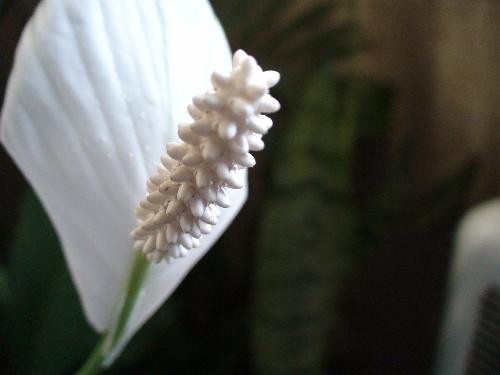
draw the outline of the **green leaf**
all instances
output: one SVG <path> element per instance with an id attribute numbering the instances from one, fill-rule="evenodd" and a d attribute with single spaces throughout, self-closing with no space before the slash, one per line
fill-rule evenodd
<path id="1" fill-rule="evenodd" d="M 328 340 L 339 319 L 338 305 L 350 273 L 358 261 L 357 240 L 359 218 L 352 196 L 352 159 L 359 121 L 362 87 L 358 79 L 337 79 L 326 69 L 315 75 L 307 89 L 303 102 L 280 146 L 280 161 L 276 163 L 273 174 L 273 193 L 264 208 L 257 247 L 256 272 L 254 283 L 254 296 L 252 336 L 257 374 L 326 374 Z"/>
<path id="2" fill-rule="evenodd" d="M 325 190 L 329 191 L 328 196 L 348 196 L 351 192 L 352 165 L 354 148 L 357 140 L 357 129 L 361 120 L 360 113 L 366 104 L 362 101 L 364 87 L 358 79 L 333 78 L 331 70 L 325 69 L 311 80 L 301 108 L 281 145 L 281 150 L 277 153 L 281 156 L 275 167 L 274 184 L 278 190 L 289 189 L 296 190 L 298 186 L 303 187 L 307 185 L 312 188 Z"/>
<path id="3" fill-rule="evenodd" d="M 0 267 L 0 309 L 3 309 L 9 297 L 9 291 L 8 280 L 7 271 L 2 267 Z"/>
<path id="4" fill-rule="evenodd" d="M 20 207 L 12 243 L 8 253 L 9 257 L 6 267 L 8 273 L 9 295 L 6 304 L 6 315 L 4 329 L 12 368 L 19 374 L 62 374 L 74 369 L 91 349 L 97 338 L 84 319 L 76 292 L 71 281 L 56 235 L 42 207 L 34 194 L 30 191 L 24 198 Z"/>
<path id="5" fill-rule="evenodd" d="M 333 206 L 319 194 L 312 191 L 301 191 L 299 196 L 275 198 L 267 205 L 263 221 L 256 262 L 257 269 L 254 284 L 254 321 L 252 329 L 253 349 L 258 374 L 313 374 L 324 373 L 326 369 L 327 342 L 332 329 L 337 322 L 338 312 L 337 303 L 355 257 L 354 253 L 350 254 L 355 230 L 355 216 L 350 207 L 346 205 Z"/>

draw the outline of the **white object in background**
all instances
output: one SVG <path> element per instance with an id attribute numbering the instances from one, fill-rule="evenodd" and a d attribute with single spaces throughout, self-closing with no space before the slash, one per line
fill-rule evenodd
<path id="1" fill-rule="evenodd" d="M 136 225 L 134 210 L 137 203 L 146 193 L 145 182 L 154 169 L 167 142 L 177 140 L 177 125 L 190 119 L 185 109 L 193 94 L 209 88 L 211 73 L 215 70 L 228 72 L 231 68 L 231 55 L 224 33 L 207 0 L 43 0 L 24 30 L 17 50 L 14 67 L 10 76 L 1 118 L 1 141 L 38 194 L 57 231 L 87 319 L 98 332 L 108 329 L 134 255 L 129 233 Z M 242 206 L 247 196 L 246 179 L 243 175 L 243 188 L 229 193 L 233 205 L 222 212 L 218 224 L 194 253 L 169 265 L 165 263 L 150 268 L 137 307 L 126 328 L 125 341 L 160 307 L 190 270 L 225 230 Z"/>
<path id="2" fill-rule="evenodd" d="M 486 203 L 474 209 L 466 215 L 459 228 L 456 243 L 456 247 L 451 270 L 448 301 L 437 359 L 435 375 L 460 375 L 465 373 L 473 346 L 478 321 L 480 317 L 480 304 L 485 292 L 490 288 L 500 288 L 500 198 L 491 202 Z M 496 357 L 500 358 L 500 351 Z"/>

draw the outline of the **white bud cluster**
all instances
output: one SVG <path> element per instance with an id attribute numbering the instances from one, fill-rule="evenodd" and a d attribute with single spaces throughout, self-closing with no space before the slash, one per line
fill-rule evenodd
<path id="1" fill-rule="evenodd" d="M 145 253 L 150 261 L 157 263 L 164 259 L 168 261 L 187 255 L 189 250 L 198 246 L 202 235 L 208 234 L 217 223 L 221 212 L 219 208 L 226 208 L 232 205 L 225 190 L 243 188 L 244 182 L 241 170 L 255 165 L 255 160 L 250 151 L 260 151 L 265 147 L 261 137 L 272 127 L 272 119 L 262 114 L 279 111 L 280 103 L 269 94 L 269 89 L 279 82 L 280 74 L 274 71 L 263 71 L 254 58 L 239 50 L 233 55 L 233 68 L 228 76 L 215 71 L 210 78 L 214 88 L 203 95 L 195 96 L 187 109 L 194 122 L 179 125 L 178 134 L 183 142 L 169 143 L 155 174 L 147 182 L 148 194 L 135 210 L 140 224 L 131 234 L 135 241 L 134 248 Z"/>

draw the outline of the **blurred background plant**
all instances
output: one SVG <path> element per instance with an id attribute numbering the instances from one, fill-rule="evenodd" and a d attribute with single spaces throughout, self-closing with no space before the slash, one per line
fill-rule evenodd
<path id="1" fill-rule="evenodd" d="M 496 154 L 499 145 L 495 82 L 494 16 L 500 9 L 484 0 L 474 9 L 459 2 L 433 1 L 412 2 L 259 0 L 211 1 L 220 17 L 233 48 L 242 48 L 258 57 L 263 67 L 279 70 L 284 78 L 275 92 L 283 108 L 251 175 L 250 199 L 235 223 L 171 298 L 135 338 L 110 373 L 296 374 L 421 374 L 430 372 L 439 328 L 453 230 L 465 207 L 500 193 Z M 84 320 L 55 235 L 37 199 L 2 150 L 0 164 L 2 206 L 0 236 L 1 372 L 21 374 L 64 374 L 76 369 L 97 339 Z M 13 1 L 0 1 L 0 88 L 3 93 L 19 33 L 38 1 Z"/>

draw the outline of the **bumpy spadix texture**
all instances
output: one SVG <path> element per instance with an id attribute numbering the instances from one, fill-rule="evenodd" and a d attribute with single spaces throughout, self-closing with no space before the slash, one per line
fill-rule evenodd
<path id="1" fill-rule="evenodd" d="M 269 95 L 269 89 L 279 81 L 279 73 L 272 71 L 263 71 L 254 58 L 239 50 L 233 55 L 233 70 L 227 75 L 215 71 L 211 78 L 213 89 L 193 98 L 193 103 L 188 106 L 188 111 L 194 122 L 179 124 L 178 135 L 182 142 L 169 143 L 155 174 L 148 181 L 147 185 L 149 193 L 135 210 L 141 224 L 132 232 L 136 249 L 145 252 L 149 259 L 157 263 L 163 259 L 170 261 L 187 255 L 190 249 L 198 247 L 203 235 L 211 232 L 213 226 L 217 224 L 222 209 L 230 207 L 231 202 L 226 189 L 241 189 L 244 185 L 244 169 L 255 166 L 255 160 L 250 151 L 261 151 L 265 147 L 261 137 L 272 127 L 272 120 L 263 114 L 277 111 L 280 107 L 278 101 Z"/>

